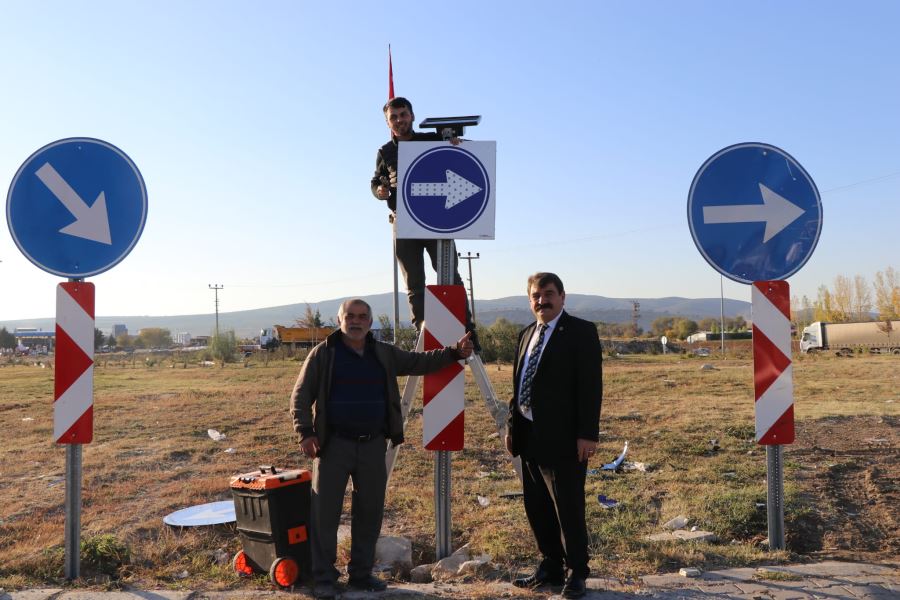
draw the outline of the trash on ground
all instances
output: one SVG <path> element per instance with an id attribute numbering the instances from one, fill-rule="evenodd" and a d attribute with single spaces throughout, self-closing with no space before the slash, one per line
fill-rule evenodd
<path id="1" fill-rule="evenodd" d="M 624 460 L 628 450 L 628 441 L 626 441 L 622 452 L 613 462 L 606 464 L 602 466 L 601 470 L 614 470 L 618 469 Z"/>
<path id="2" fill-rule="evenodd" d="M 226 449 L 222 452 L 225 453 L 232 454 L 236 452 L 236 450 L 232 447 L 230 447 Z"/>
<path id="3" fill-rule="evenodd" d="M 490 504 L 490 500 L 486 497 L 478 495 L 476 496 L 479 504 L 483 507 L 486 507 Z"/>
<path id="4" fill-rule="evenodd" d="M 647 464 L 642 462 L 626 462 L 622 464 L 622 470 L 627 471 L 635 471 L 646 472 L 650 469 Z"/>
<path id="5" fill-rule="evenodd" d="M 214 429 L 208 429 L 207 433 L 212 440 L 217 441 L 223 441 L 227 436 Z"/>
<path id="6" fill-rule="evenodd" d="M 34 418 L 30 417 L 26 417 L 22 418 L 22 420 L 23 422 L 27 422 L 34 421 Z"/>
<path id="7" fill-rule="evenodd" d="M 616 508 L 620 503 L 616 500 L 612 499 L 602 494 L 598 495 L 598 500 L 601 506 L 606 509 Z"/>

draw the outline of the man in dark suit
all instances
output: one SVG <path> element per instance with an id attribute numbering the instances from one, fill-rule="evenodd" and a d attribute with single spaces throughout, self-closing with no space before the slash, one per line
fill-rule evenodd
<path id="1" fill-rule="evenodd" d="M 524 507 L 543 560 L 533 574 L 513 581 L 516 586 L 564 585 L 561 594 L 566 598 L 579 598 L 585 594 L 585 581 L 589 574 L 588 539 L 585 520 L 585 484 L 587 464 L 597 445 L 602 394 L 601 347 L 597 330 L 593 323 L 574 317 L 563 311 L 565 293 L 561 279 L 553 273 L 537 273 L 528 278 L 528 293 L 536 322 L 525 328 L 519 335 L 514 376 L 514 395 L 511 401 L 506 447 L 514 455 L 522 458 Z"/>

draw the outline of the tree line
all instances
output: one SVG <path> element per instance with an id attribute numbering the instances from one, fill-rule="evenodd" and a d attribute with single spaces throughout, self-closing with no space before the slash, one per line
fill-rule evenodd
<path id="1" fill-rule="evenodd" d="M 805 295 L 799 298 L 795 296 L 791 299 L 792 320 L 799 331 L 811 323 L 818 321 L 836 323 L 877 320 L 887 321 L 900 319 L 900 273 L 891 266 L 882 271 L 877 271 L 871 285 L 862 274 L 851 277 L 843 275 L 836 276 L 831 287 L 822 284 L 818 289 L 816 298 L 812 301 Z"/>

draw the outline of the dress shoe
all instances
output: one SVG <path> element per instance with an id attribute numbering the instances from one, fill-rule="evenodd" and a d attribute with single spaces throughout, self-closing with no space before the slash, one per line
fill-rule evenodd
<path id="1" fill-rule="evenodd" d="M 313 597 L 318 600 L 334 600 L 337 596 L 337 590 L 334 584 L 330 583 L 316 583 L 313 592 Z"/>
<path id="2" fill-rule="evenodd" d="M 563 584 L 565 579 L 562 572 L 552 572 L 547 570 L 542 567 L 538 567 L 532 575 L 522 578 L 515 579 L 512 585 L 522 588 L 533 588 L 545 585 L 558 586 Z"/>
<path id="3" fill-rule="evenodd" d="M 357 590 L 373 592 L 381 592 L 387 589 L 387 583 L 384 581 L 370 574 L 367 576 L 350 578 L 348 581 L 349 586 Z"/>
<path id="4" fill-rule="evenodd" d="M 569 599 L 580 598 L 584 596 L 586 592 L 586 583 L 584 578 L 574 575 L 570 575 L 563 588 L 561 594 L 563 597 Z"/>

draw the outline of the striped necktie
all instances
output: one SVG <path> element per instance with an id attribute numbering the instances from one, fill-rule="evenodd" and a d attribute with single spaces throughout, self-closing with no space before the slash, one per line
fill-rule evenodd
<path id="1" fill-rule="evenodd" d="M 520 406 L 523 413 L 527 412 L 531 404 L 532 382 L 536 370 L 543 345 L 545 333 L 548 327 L 546 324 L 541 324 L 539 334 L 537 341 L 528 357 L 526 368 L 519 399 Z"/>

